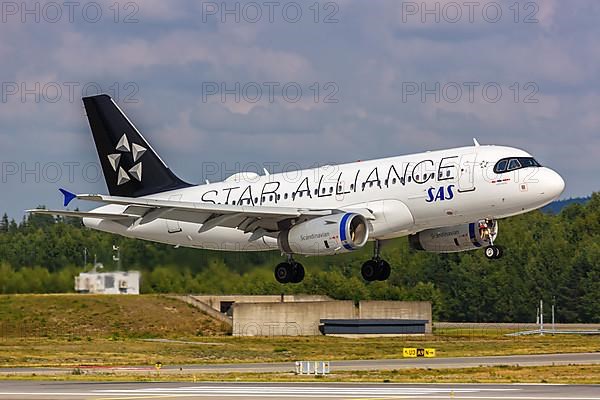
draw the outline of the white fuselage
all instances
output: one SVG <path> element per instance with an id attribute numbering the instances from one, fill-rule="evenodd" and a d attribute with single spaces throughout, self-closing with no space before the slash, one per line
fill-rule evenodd
<path id="1" fill-rule="evenodd" d="M 376 219 L 371 220 L 370 239 L 387 239 L 406 235 L 427 229 L 468 223 L 487 218 L 498 219 L 527 212 L 542 207 L 557 198 L 564 189 L 564 181 L 557 173 L 547 167 L 530 167 L 499 174 L 494 173 L 493 168 L 498 160 L 509 157 L 532 157 L 528 153 L 515 148 L 496 146 L 471 146 L 437 151 L 259 176 L 251 173 L 236 174 L 222 182 L 206 184 L 152 195 L 146 198 L 244 206 L 291 207 L 313 209 L 370 210 Z M 127 227 L 113 221 L 85 218 L 83 223 L 89 227 L 130 237 L 189 247 L 236 251 L 270 250 L 278 248 L 277 239 L 267 236 L 255 241 L 249 241 L 250 234 L 235 228 L 218 227 L 199 233 L 201 224 L 174 220 L 157 219 L 147 224 Z M 121 213 L 127 207 L 118 205 L 104 205 L 95 211 Z"/>

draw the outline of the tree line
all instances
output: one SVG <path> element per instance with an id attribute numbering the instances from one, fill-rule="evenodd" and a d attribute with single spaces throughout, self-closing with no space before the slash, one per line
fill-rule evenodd
<path id="1" fill-rule="evenodd" d="M 406 237 L 394 240 L 384 246 L 382 252 L 394 269 L 387 282 L 364 282 L 360 276 L 360 265 L 371 256 L 371 246 L 354 253 L 324 257 L 298 258 L 306 268 L 307 275 L 303 283 L 296 285 L 280 285 L 273 279 L 273 267 L 282 260 L 279 252 L 228 253 L 182 248 L 127 238 L 87 229 L 76 219 L 34 215 L 17 222 L 4 215 L 0 221 L 0 293 L 38 293 L 73 292 L 75 274 L 90 269 L 94 256 L 108 271 L 117 269 L 117 263 L 112 260 L 114 244 L 120 247 L 122 268 L 142 271 L 142 293 L 268 294 L 295 293 L 324 294 L 339 299 L 430 300 L 433 304 L 434 316 L 437 320 L 484 322 L 534 322 L 538 300 L 555 305 L 558 322 L 600 322 L 600 193 L 596 193 L 584 204 L 569 204 L 556 215 L 538 211 L 500 221 L 497 243 L 505 248 L 505 256 L 499 260 L 487 260 L 481 251 L 447 254 L 416 252 L 409 249 Z"/>

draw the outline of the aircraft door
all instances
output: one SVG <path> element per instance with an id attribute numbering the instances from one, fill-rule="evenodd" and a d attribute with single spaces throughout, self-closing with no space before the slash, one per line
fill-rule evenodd
<path id="1" fill-rule="evenodd" d="M 477 156 L 476 152 L 463 155 L 460 159 L 460 163 L 458 185 L 458 192 L 462 193 L 474 191 L 476 189 L 475 184 L 476 160 Z"/>

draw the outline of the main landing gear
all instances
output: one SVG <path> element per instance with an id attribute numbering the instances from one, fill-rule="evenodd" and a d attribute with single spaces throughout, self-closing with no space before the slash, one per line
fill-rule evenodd
<path id="1" fill-rule="evenodd" d="M 379 240 L 376 240 L 374 247 L 374 255 L 372 259 L 367 261 L 362 265 L 361 272 L 363 279 L 370 282 L 373 281 L 384 281 L 388 279 L 391 272 L 391 268 L 388 262 L 380 258 L 380 246 L 381 244 Z"/>
<path id="2" fill-rule="evenodd" d="M 504 252 L 502 247 L 494 245 L 493 241 L 494 241 L 495 234 L 491 234 L 497 221 L 490 219 L 480 223 L 479 227 L 481 236 L 483 239 L 488 241 L 491 244 L 485 248 L 485 253 L 486 258 L 490 259 L 498 259 L 502 257 Z"/>
<path id="3" fill-rule="evenodd" d="M 304 279 L 305 273 L 304 267 L 299 263 L 294 260 L 290 254 L 287 262 L 283 262 L 277 265 L 274 272 L 275 277 L 278 282 L 283 284 L 288 283 L 300 283 Z"/>

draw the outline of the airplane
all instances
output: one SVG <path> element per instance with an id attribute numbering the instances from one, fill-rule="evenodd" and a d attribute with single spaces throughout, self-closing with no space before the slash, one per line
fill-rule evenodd
<path id="1" fill-rule="evenodd" d="M 538 163 L 530 153 L 511 147 L 474 144 L 470 146 L 279 173 L 260 175 L 254 172 L 238 172 L 220 182 L 192 185 L 176 176 L 109 95 L 100 95 L 82 98 L 109 194 L 75 194 L 62 188 L 65 208 L 74 199 L 103 203 L 89 212 L 79 211 L 34 209 L 27 212 L 81 218 L 86 227 L 129 237 L 193 248 L 232 251 L 264 251 L 279 250 L 287 259 L 275 266 L 275 279 L 281 283 L 300 283 L 305 275 L 304 267 L 293 257 L 332 255 L 358 250 L 373 242 L 373 256 L 362 265 L 361 274 L 366 281 L 387 280 L 392 268 L 381 256 L 381 246 L 390 239 L 407 236 L 411 249 L 432 252 L 445 253 L 482 249 L 487 259 L 494 260 L 503 256 L 503 248 L 494 244 L 498 234 L 498 220 L 538 209 L 558 198 L 565 188 L 565 182 L 557 172 Z"/>

